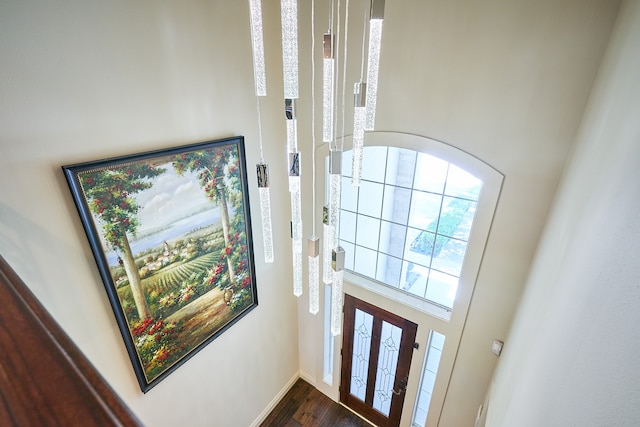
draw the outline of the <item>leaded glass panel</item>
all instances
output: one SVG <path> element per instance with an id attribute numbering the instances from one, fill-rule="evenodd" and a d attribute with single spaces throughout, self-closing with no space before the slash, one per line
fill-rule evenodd
<path id="1" fill-rule="evenodd" d="M 364 402 L 366 392 L 372 333 L 373 316 L 356 308 L 355 313 L 353 343 L 351 380 L 350 393 Z"/>
<path id="2" fill-rule="evenodd" d="M 393 390 L 402 332 L 400 328 L 383 320 L 382 325 L 380 348 L 378 358 L 376 381 L 374 391 L 373 407 L 385 415 L 389 415 L 391 401 L 393 394 Z"/>

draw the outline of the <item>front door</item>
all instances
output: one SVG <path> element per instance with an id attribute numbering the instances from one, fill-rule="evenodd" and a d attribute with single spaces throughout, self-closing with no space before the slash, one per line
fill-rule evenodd
<path id="1" fill-rule="evenodd" d="M 417 329 L 416 324 L 351 296 L 345 294 L 344 309 L 344 324 L 340 394 L 340 401 L 376 425 L 393 427 L 399 426 Z"/>

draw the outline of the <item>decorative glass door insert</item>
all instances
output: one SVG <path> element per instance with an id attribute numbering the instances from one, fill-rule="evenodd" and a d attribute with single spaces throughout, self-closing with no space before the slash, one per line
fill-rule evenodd
<path id="1" fill-rule="evenodd" d="M 401 416 L 417 328 L 416 324 L 351 296 L 345 294 L 344 311 L 344 324 L 340 394 L 340 401 L 378 426 L 398 426 Z"/>

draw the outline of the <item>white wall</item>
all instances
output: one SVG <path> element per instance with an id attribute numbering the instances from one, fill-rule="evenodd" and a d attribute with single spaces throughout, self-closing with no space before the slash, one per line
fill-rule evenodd
<path id="1" fill-rule="evenodd" d="M 637 219 L 640 208 L 640 120 L 640 2 L 627 0 L 622 8 L 577 138 L 577 144 L 547 225 L 503 358 L 497 370 L 486 425 L 494 427 L 527 426 L 637 426 L 640 419 L 640 312 L 638 308 L 640 301 L 640 224 Z"/>
<path id="2" fill-rule="evenodd" d="M 277 253 L 282 254 L 272 266 L 261 262 L 260 233 L 255 233 L 260 306 L 146 395 L 140 393 L 73 203 L 60 170 L 60 165 L 240 134 L 246 135 L 249 171 L 258 159 L 257 126 L 246 2 L 217 0 L 80 2 L 71 0 L 4 0 L 0 10 L 0 252 L 137 415 L 148 425 L 249 425 L 300 369 L 315 379 L 320 346 L 308 332 L 319 322 L 291 298 L 288 224 L 289 210 L 288 192 L 274 192 L 273 209 Z M 484 160 L 505 175 L 505 183 L 459 350 L 444 363 L 455 364 L 440 426 L 471 425 L 497 360 L 490 352 L 491 339 L 506 336 L 549 205 L 579 121 L 618 6 L 618 1 L 600 0 L 527 1 L 521 0 L 428 1 L 387 1 L 382 60 L 377 129 L 418 134 L 445 141 Z M 265 1 L 269 97 L 264 101 L 262 115 L 266 156 L 273 170 L 284 170 L 284 131 L 280 69 L 279 8 L 275 0 Z M 309 87 L 302 89 L 299 125 L 308 130 Z M 249 183 L 253 221 L 257 227 L 259 213 L 255 183 Z M 286 188 L 285 177 L 273 172 L 272 187 Z M 359 61 L 351 62 L 349 85 L 359 74 Z M 309 21 L 309 2 L 301 2 L 301 20 Z M 359 35 L 352 33 L 350 52 L 359 52 Z M 298 359 L 297 310 L 303 343 Z M 303 78 L 309 79 L 309 62 L 302 62 Z M 318 25 L 317 43 L 326 25 Z M 309 217 L 309 199 L 305 199 L 305 217 Z M 308 34 L 301 45 L 307 50 L 310 43 Z M 310 222 L 305 221 L 305 235 L 310 235 Z M 406 308 L 394 307 L 407 316 Z"/>
<path id="3" fill-rule="evenodd" d="M 265 265 L 263 260 L 254 167 L 259 158 L 256 101 L 254 97 L 248 2 L 232 1 L 62 1 L 8 0 L 0 3 L 0 230 L 0 252 L 143 423 L 150 426 L 246 426 L 251 424 L 298 371 L 297 334 L 295 304 L 288 284 L 290 267 L 288 223 L 274 221 L 276 264 Z M 63 165 L 235 135 L 246 136 L 252 217 L 254 224 L 259 306 L 148 393 L 141 394 L 61 169 Z M 270 96 L 263 103 L 263 126 L 266 157 L 274 171 L 285 170 L 284 157 L 279 154 L 285 131 L 282 119 L 279 11 L 275 7 L 265 11 Z M 274 193 L 273 218 L 288 218 L 288 193 Z M 272 186 L 287 188 L 284 174 L 272 173 Z"/>
<path id="4" fill-rule="evenodd" d="M 490 351 L 493 338 L 505 339 L 556 187 L 581 118 L 592 83 L 619 6 L 616 1 L 532 1 L 494 0 L 428 1 L 386 1 L 376 130 L 412 133 L 444 141 L 482 159 L 506 177 L 458 352 L 449 353 L 442 363 L 454 365 L 439 426 L 472 426 L 478 408 L 485 396 L 497 359 Z M 320 379 L 320 359 L 306 360 L 303 355 L 315 354 L 320 341 L 310 342 L 308 335 L 319 323 L 300 309 L 301 356 L 301 370 L 310 377 Z M 356 6 L 364 2 L 354 1 L 351 13 L 350 54 L 350 83 L 359 77 L 359 48 L 362 16 Z M 378 305 L 399 311 L 423 325 L 422 314 L 405 310 L 374 295 L 360 292 L 361 296 Z M 411 412 L 409 407 L 401 423 L 408 425 Z M 410 380 L 409 388 L 418 385 Z M 426 340 L 426 332 L 418 338 Z M 347 106 L 352 98 L 347 94 Z"/>

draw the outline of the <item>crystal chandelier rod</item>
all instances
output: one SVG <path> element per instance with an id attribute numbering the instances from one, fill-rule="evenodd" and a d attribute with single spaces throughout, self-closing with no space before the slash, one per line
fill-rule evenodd
<path id="1" fill-rule="evenodd" d="M 332 140 L 329 146 L 330 150 L 337 149 L 337 140 L 338 128 L 336 124 L 338 119 L 338 110 L 335 105 L 338 94 L 338 85 L 334 79 L 333 92 L 334 105 L 332 109 L 334 126 L 332 128 L 333 131 Z M 337 30 L 334 39 L 334 66 L 336 70 L 339 70 L 340 59 L 339 50 L 335 46 L 340 46 L 340 0 L 337 0 Z M 334 1 L 332 0 L 331 4 L 332 8 L 331 15 L 331 25 L 333 28 Z"/>
<path id="2" fill-rule="evenodd" d="M 316 315 L 319 311 L 320 286 L 319 271 L 319 240 L 316 236 L 316 194 L 315 190 L 316 182 L 316 174 L 315 153 L 316 149 L 315 130 L 315 33 L 315 0 L 311 1 L 311 37 L 312 41 L 311 56 L 311 70 L 312 75 L 311 82 L 311 109 L 312 165 L 312 235 L 308 240 L 308 263 L 309 285 L 309 313 Z"/>
<path id="3" fill-rule="evenodd" d="M 343 274 L 342 270 L 336 272 L 336 251 L 340 248 L 338 244 L 340 192 L 341 188 L 341 169 L 342 151 L 337 149 L 330 152 L 329 178 L 330 184 L 329 226 L 331 244 L 328 250 L 332 249 L 332 271 L 330 272 L 332 285 L 331 294 L 331 318 L 330 327 L 332 335 L 336 336 L 341 333 L 343 303 Z M 344 251 L 342 251 L 342 266 L 344 263 Z"/>
<path id="4" fill-rule="evenodd" d="M 366 83 L 362 82 L 354 84 L 354 113 L 353 136 L 352 159 L 352 185 L 360 187 L 362 170 L 363 152 L 365 126 L 366 108 Z"/>
<path id="5" fill-rule="evenodd" d="M 262 225 L 264 252 L 265 263 L 273 263 L 274 257 L 272 230 L 271 208 L 269 182 L 268 165 L 262 161 L 256 165 L 258 181 Z"/>
<path id="6" fill-rule="evenodd" d="M 344 274 L 345 252 L 343 248 L 339 245 L 339 215 L 341 184 L 342 154 L 344 150 L 345 128 L 345 114 L 346 80 L 348 44 L 349 10 L 349 0 L 346 0 L 345 7 L 345 15 L 344 38 L 343 46 L 344 48 L 343 59 L 342 106 L 341 113 L 342 117 L 341 124 L 342 122 L 341 148 L 331 153 L 330 176 L 331 193 L 333 197 L 330 201 L 330 214 L 334 217 L 333 230 L 333 242 L 334 248 L 332 252 L 332 300 L 330 328 L 332 335 L 336 336 L 342 334 L 343 296 L 343 280 Z"/>
<path id="7" fill-rule="evenodd" d="M 363 151 L 365 126 L 366 112 L 366 84 L 364 81 L 364 59 L 366 37 L 366 22 L 367 14 L 365 13 L 363 17 L 362 33 L 361 68 L 360 72 L 361 78 L 360 82 L 354 84 L 354 113 L 353 134 L 352 157 L 352 185 L 357 187 L 360 186 L 362 173 Z"/>
<path id="8" fill-rule="evenodd" d="M 308 239 L 309 283 L 309 313 L 316 315 L 319 311 L 320 284 L 319 271 L 319 258 L 320 251 L 319 238 L 313 236 Z"/>
<path id="9" fill-rule="evenodd" d="M 329 224 L 331 228 L 331 248 L 334 248 L 338 246 L 339 219 L 339 212 L 341 188 L 341 176 L 342 150 L 337 149 L 330 152 L 329 177 L 330 192 L 329 207 Z"/>
<path id="10" fill-rule="evenodd" d="M 254 77 L 259 136 L 260 161 L 256 165 L 256 169 L 259 192 L 265 264 L 274 262 L 273 240 L 268 165 L 264 160 L 261 119 L 260 101 L 260 97 L 266 96 L 266 71 L 264 55 L 263 27 L 262 22 L 261 0 L 249 0 L 250 12 L 250 22 L 252 38 L 252 45 L 254 72 Z"/>
<path id="11" fill-rule="evenodd" d="M 323 252 L 323 282 L 326 284 L 331 284 L 333 277 L 331 267 L 331 255 L 335 242 L 335 229 L 334 224 L 336 223 L 335 212 L 331 207 L 335 203 L 336 197 L 335 189 L 336 185 L 331 166 L 333 157 L 333 153 L 337 148 L 337 131 L 335 126 L 332 126 L 332 133 L 329 145 L 330 154 L 329 163 L 329 182 L 329 198 L 328 205 L 323 208 L 323 233 L 324 237 Z M 330 28 L 333 29 L 334 25 L 335 1 L 331 0 L 330 23 Z M 338 38 L 337 43 L 339 43 L 340 21 L 339 13 L 340 3 L 338 0 L 338 30 L 336 35 Z M 337 109 L 332 107 L 332 123 L 337 122 Z M 337 88 L 335 83 L 332 88 L 332 105 L 335 104 L 335 95 Z M 338 67 L 338 58 L 334 58 L 334 67 Z M 335 55 L 335 49 L 333 51 Z"/>
<path id="12" fill-rule="evenodd" d="M 339 235 L 339 213 L 342 165 L 342 156 L 344 145 L 345 121 L 345 100 L 346 68 L 348 21 L 348 16 L 349 0 L 347 0 L 345 7 L 346 11 L 344 32 L 345 34 L 344 51 L 342 60 L 344 61 L 342 92 L 342 112 L 341 110 L 342 125 L 341 146 L 339 150 L 337 143 L 337 125 L 335 130 L 336 136 L 334 136 L 334 149 L 330 151 L 329 179 L 330 183 L 329 206 L 329 223 L 331 235 L 331 249 L 336 248 L 339 244 L 338 233 Z M 338 0 L 338 24 L 337 43 L 340 44 L 340 0 Z M 335 60 L 338 67 L 339 58 Z"/>
<path id="13" fill-rule="evenodd" d="M 295 296 L 301 296 L 303 292 L 302 265 L 302 227 L 300 181 L 300 154 L 297 148 L 297 137 L 296 120 L 295 101 L 292 99 L 285 99 L 285 112 L 287 131 L 288 167 L 290 199 L 291 203 L 291 228 L 293 272 L 293 292 Z"/>
<path id="14" fill-rule="evenodd" d="M 345 257 L 345 253 L 342 247 L 338 246 L 332 251 L 332 262 L 333 278 L 331 298 L 332 310 L 331 312 L 330 327 L 332 335 L 335 336 L 342 334 L 342 317 L 343 295 L 343 284 Z M 335 308 L 340 308 L 340 310 L 336 310 Z"/>
<path id="15" fill-rule="evenodd" d="M 281 18 L 282 34 L 283 56 L 284 92 L 284 97 L 290 99 L 294 99 L 298 98 L 298 47 L 297 0 L 281 0 Z"/>
<path id="16" fill-rule="evenodd" d="M 369 32 L 368 69 L 367 75 L 366 112 L 365 130 L 370 131 L 374 129 L 375 121 L 376 104 L 381 42 L 384 13 L 385 0 L 371 0 Z"/>
<path id="17" fill-rule="evenodd" d="M 286 125 L 287 147 L 288 152 L 298 152 L 297 137 L 297 122 L 295 108 L 295 99 L 285 99 L 285 109 Z"/>
<path id="18" fill-rule="evenodd" d="M 323 249 L 322 253 L 323 257 L 323 282 L 326 284 L 330 284 L 332 280 L 331 265 L 331 254 L 333 246 L 333 229 L 329 222 L 329 206 L 325 205 L 323 208 Z"/>
<path id="19" fill-rule="evenodd" d="M 254 71 L 254 76 L 256 96 L 266 96 L 266 76 L 264 52 L 263 32 L 262 15 L 261 0 L 249 0 L 251 29 L 252 39 Z"/>
<path id="20" fill-rule="evenodd" d="M 349 0 L 346 0 L 345 7 L 345 24 L 344 31 L 343 54 L 343 69 L 342 94 L 342 98 L 341 96 L 342 104 L 341 115 L 342 119 L 341 150 L 344 151 L 345 123 L 345 103 L 347 74 L 348 44 L 349 13 Z"/>
<path id="21" fill-rule="evenodd" d="M 333 144 L 330 144 L 329 182 L 329 214 L 328 221 L 329 225 L 331 249 L 335 248 L 338 244 L 339 220 L 340 186 L 341 184 L 340 180 L 341 170 L 342 150 L 338 150 L 337 139 L 337 126 L 334 126 Z M 336 45 L 340 46 L 340 16 L 341 2 L 338 0 L 337 5 L 337 22 Z M 336 69 L 339 69 L 340 58 L 338 54 L 336 58 Z M 334 107 L 334 113 L 335 117 L 334 122 L 337 122 L 338 109 Z M 338 85 L 334 85 L 334 89 L 337 96 Z M 333 23 L 333 7 L 334 3 L 332 0 L 332 13 L 331 18 Z"/>
<path id="22" fill-rule="evenodd" d="M 334 123 L 333 119 L 334 113 L 334 75 L 335 71 L 334 44 L 334 36 L 330 31 L 324 34 L 323 41 L 323 142 L 331 142 L 334 133 L 333 131 Z"/>
<path id="23" fill-rule="evenodd" d="M 291 225 L 292 250 L 293 262 L 293 294 L 298 297 L 302 295 L 303 291 L 302 266 L 302 228 L 301 207 L 300 184 L 300 152 L 289 153 L 289 185 L 291 204 L 291 212 L 292 216 Z"/>

